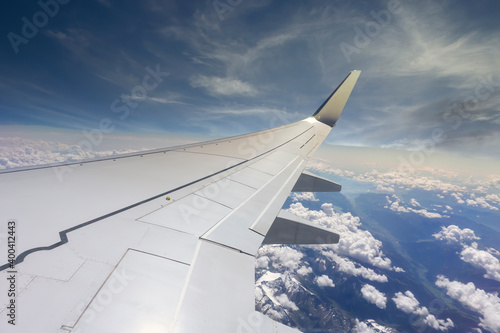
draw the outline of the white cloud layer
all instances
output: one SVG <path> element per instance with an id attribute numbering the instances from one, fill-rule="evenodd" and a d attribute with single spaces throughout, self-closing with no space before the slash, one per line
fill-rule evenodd
<path id="1" fill-rule="evenodd" d="M 360 322 L 357 318 L 355 321 L 355 325 L 352 331 L 354 333 L 375 333 L 375 330 L 368 326 L 365 322 Z"/>
<path id="2" fill-rule="evenodd" d="M 259 257 L 256 260 L 256 268 L 267 268 L 269 264 L 269 257 L 268 257 L 264 255 Z"/>
<path id="3" fill-rule="evenodd" d="M 401 199 L 395 195 L 391 195 L 394 200 L 395 201 L 391 201 L 390 197 L 386 195 L 386 199 L 388 203 L 388 206 L 384 206 L 391 210 L 400 213 L 408 213 L 412 212 L 427 218 L 442 218 L 447 216 L 435 212 L 431 212 L 425 209 L 416 209 L 411 207 L 405 206 L 401 204 Z M 420 207 L 420 205 L 415 199 L 411 199 L 411 204 L 416 207 Z"/>
<path id="4" fill-rule="evenodd" d="M 456 281 L 451 281 L 444 276 L 440 275 L 437 278 L 436 284 L 438 287 L 445 288 L 447 295 L 456 300 L 468 308 L 480 314 L 483 318 L 480 319 L 480 326 L 486 330 L 496 333 L 500 332 L 500 299 L 497 293 L 488 293 L 481 289 L 475 287 L 475 285 L 471 282 L 466 284 Z"/>
<path id="5" fill-rule="evenodd" d="M 292 193 L 291 197 L 294 202 L 301 201 L 318 201 L 320 200 L 316 198 L 313 192 L 299 192 L 297 193 Z"/>
<path id="6" fill-rule="evenodd" d="M 487 251 L 498 258 L 499 256 L 500 258 L 500 251 L 497 250 L 493 248 L 487 248 Z"/>
<path id="7" fill-rule="evenodd" d="M 97 151 L 89 151 L 77 145 L 70 145 L 51 141 L 24 139 L 13 137 L 10 138 L 0 137 L 0 169 L 6 169 L 56 163 L 76 161 L 84 159 L 131 153 L 137 150 L 123 150 Z"/>
<path id="8" fill-rule="evenodd" d="M 276 300 L 284 307 L 291 310 L 296 311 L 300 310 L 299 309 L 295 303 L 290 300 L 286 294 L 282 294 L 278 296 L 276 296 Z"/>
<path id="9" fill-rule="evenodd" d="M 467 205 L 475 207 L 479 207 L 492 210 L 499 210 L 498 208 L 494 206 L 487 202 L 488 199 L 497 202 L 497 196 L 495 195 L 489 195 L 484 197 L 478 196 L 477 196 L 473 193 L 472 192 L 471 197 L 471 198 L 466 200 Z"/>
<path id="10" fill-rule="evenodd" d="M 470 198 L 465 198 L 466 194 L 459 192 L 453 192 L 449 194 L 455 199 L 458 204 L 464 204 L 468 206 L 475 207 L 497 211 L 500 209 L 495 206 L 500 206 L 500 202 L 498 201 L 499 197 L 495 194 L 480 195 L 477 193 L 470 193 Z M 478 191 L 482 193 L 482 190 Z"/>
<path id="11" fill-rule="evenodd" d="M 400 292 L 396 293 L 394 298 L 393 299 L 394 303 L 396 304 L 397 308 L 406 313 L 413 313 L 418 309 L 419 303 L 418 301 L 410 291 L 406 291 L 405 294 L 404 294 Z"/>
<path id="12" fill-rule="evenodd" d="M 347 178 L 363 182 L 372 183 L 384 186 L 402 186 L 409 189 L 420 189 L 428 191 L 436 191 L 459 192 L 467 190 L 464 186 L 462 186 L 426 176 L 420 176 L 416 173 L 412 173 L 396 171 L 391 171 L 383 172 L 375 170 L 363 173 L 357 174 L 351 171 L 347 171 L 333 168 L 325 163 L 318 160 L 312 160 L 307 165 L 308 170 L 324 173 L 333 174 Z"/>
<path id="13" fill-rule="evenodd" d="M 455 225 L 450 225 L 446 227 L 441 227 L 441 231 L 437 233 L 432 235 L 434 237 L 439 240 L 445 241 L 449 244 L 458 244 L 458 243 L 462 244 L 476 240 L 481 239 L 475 235 L 474 231 L 468 228 L 461 229 Z"/>
<path id="14" fill-rule="evenodd" d="M 304 256 L 304 254 L 292 248 L 287 246 L 282 246 L 266 245 L 259 248 L 257 255 L 259 258 L 257 262 L 259 263 L 260 258 L 265 257 L 269 259 L 265 262 L 270 262 L 273 267 L 277 269 L 284 267 L 290 270 L 296 271 L 301 264 L 301 260 Z"/>
<path id="15" fill-rule="evenodd" d="M 377 191 L 384 192 L 393 193 L 395 192 L 394 188 L 393 188 L 389 186 L 384 186 L 379 184 L 376 189 Z"/>
<path id="16" fill-rule="evenodd" d="M 382 274 L 377 274 L 374 270 L 355 263 L 346 258 L 343 258 L 331 251 L 323 251 L 323 255 L 335 262 L 339 271 L 351 275 L 356 276 L 360 276 L 371 281 L 382 282 L 388 282 L 388 277 Z"/>
<path id="17" fill-rule="evenodd" d="M 462 197 L 463 197 L 463 193 L 457 192 L 453 192 L 455 193 L 451 193 L 450 195 L 455 198 L 458 204 L 464 204 L 465 202 Z"/>
<path id="18" fill-rule="evenodd" d="M 459 257 L 464 261 L 474 266 L 474 267 L 482 269 L 486 271 L 485 278 L 492 279 L 500 282 L 500 260 L 494 256 L 498 251 L 492 248 L 490 248 L 483 250 L 478 249 L 478 244 L 473 240 L 479 240 L 480 238 L 475 235 L 474 231 L 468 228 L 461 229 L 455 225 L 451 225 L 447 227 L 442 227 L 441 231 L 433 235 L 436 239 L 444 241 L 448 244 L 459 244 L 463 247 Z"/>
<path id="19" fill-rule="evenodd" d="M 490 253 L 487 251 L 479 250 L 477 247 L 477 243 L 473 243 L 472 246 L 464 246 L 464 248 L 460 254 L 462 260 L 472 265 L 477 268 L 483 269 L 486 271 L 485 278 L 492 279 L 500 282 L 500 261 Z"/>
<path id="20" fill-rule="evenodd" d="M 370 303 L 375 304 L 378 308 L 383 309 L 387 308 L 386 307 L 387 298 L 384 293 L 383 293 L 378 290 L 373 286 L 368 284 L 365 284 L 361 289 L 362 297 Z"/>
<path id="21" fill-rule="evenodd" d="M 353 333 L 394 333 L 398 332 L 395 329 L 391 328 L 378 324 L 375 320 L 371 319 L 367 319 L 363 321 L 358 320 L 356 317 L 355 321 L 355 325 L 352 330 Z"/>
<path id="22" fill-rule="evenodd" d="M 419 304 L 420 304 L 411 291 L 406 291 L 404 294 L 400 292 L 396 293 L 392 299 L 396 305 L 397 308 L 404 312 L 408 314 L 415 314 L 421 316 L 423 322 L 434 329 L 442 331 L 446 331 L 450 328 L 454 327 L 454 323 L 448 317 L 446 320 L 438 319 L 433 315 L 429 313 L 427 307 L 420 307 Z"/>
<path id="23" fill-rule="evenodd" d="M 386 269 L 393 269 L 391 266 L 391 260 L 384 255 L 381 249 L 382 242 L 374 238 L 370 232 L 365 230 L 359 229 L 360 224 L 360 219 L 351 215 L 350 213 L 338 214 L 333 211 L 333 205 L 328 203 L 323 204 L 320 211 L 310 210 L 304 206 L 299 202 L 291 205 L 288 211 L 296 215 L 311 221 L 342 235 L 338 244 L 328 246 L 335 252 L 370 264 L 376 267 Z"/>
<path id="24" fill-rule="evenodd" d="M 300 267 L 297 271 L 296 270 L 297 274 L 304 276 L 312 273 L 313 272 L 311 267 L 305 266 Z"/>
<path id="25" fill-rule="evenodd" d="M 317 276 L 314 281 L 315 281 L 316 284 L 321 287 L 335 287 L 335 285 L 331 279 L 326 275 L 320 275 L 322 276 Z"/>
<path id="26" fill-rule="evenodd" d="M 306 165 L 309 170 L 323 173 L 332 174 L 357 181 L 376 184 L 377 186 L 376 190 L 380 192 L 395 193 L 395 187 L 408 190 L 417 189 L 428 191 L 438 191 L 443 194 L 438 194 L 438 198 L 445 199 L 444 194 L 448 194 L 454 198 L 458 204 L 464 204 L 473 207 L 477 207 L 498 211 L 500 206 L 500 196 L 493 193 L 480 195 L 487 187 L 498 190 L 499 177 L 492 175 L 486 180 L 479 179 L 475 180 L 471 179 L 465 179 L 461 183 L 457 183 L 456 174 L 449 174 L 443 170 L 429 170 L 425 169 L 412 172 L 403 172 L 396 170 L 384 172 L 373 170 L 368 172 L 360 173 L 333 168 L 324 162 L 317 160 L 312 160 Z M 409 209 L 408 207 L 399 208 L 399 201 L 393 208 L 393 210 L 403 212 L 413 211 L 426 217 L 438 217 L 435 213 L 429 212 L 424 209 L 418 210 L 414 208 Z M 425 171 L 454 180 L 454 183 L 445 181 L 425 175 L 420 174 Z M 414 198 L 410 203 L 414 207 L 422 207 Z M 468 191 L 465 185 L 476 187 L 477 193 L 472 190 Z M 470 192 L 470 198 L 466 198 L 466 192 Z"/>

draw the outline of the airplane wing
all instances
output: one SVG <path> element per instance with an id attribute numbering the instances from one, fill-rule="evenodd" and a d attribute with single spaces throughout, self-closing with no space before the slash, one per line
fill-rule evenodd
<path id="1" fill-rule="evenodd" d="M 291 191 L 340 191 L 339 185 L 304 171 L 305 165 L 335 124 L 361 72 L 353 70 L 314 115 L 302 121 L 246 135 L 202 143 L 80 162 L 7 170 L 0 173 L 1 231 L 2 255 L 0 265 L 0 332 L 118 332 L 122 333 L 197 332 L 298 332 L 255 312 L 255 255 L 261 244 L 314 244 L 337 243 L 339 236 L 280 210 Z"/>

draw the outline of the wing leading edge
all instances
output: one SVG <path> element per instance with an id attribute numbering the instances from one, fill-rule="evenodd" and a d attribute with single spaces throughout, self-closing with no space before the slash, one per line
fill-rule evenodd
<path id="1" fill-rule="evenodd" d="M 307 162 L 336 123 L 359 75 L 360 71 L 352 71 L 312 117 L 295 123 L 246 135 L 203 143 L 139 153 L 120 158 L 108 158 L 73 164 L 69 163 L 0 173 L 1 182 L 0 199 L 3 203 L 2 220 L 15 219 L 18 227 L 16 301 L 22 311 L 15 327 L 0 320 L 0 331 L 13 332 L 39 331 L 66 332 L 297 332 L 255 312 L 254 277 L 255 254 L 262 243 L 324 244 L 338 242 L 338 235 L 281 211 L 282 206 L 291 191 L 339 191 L 341 186 L 303 171 Z M 0 267 L 0 287 L 6 290 L 7 264 Z M 8 300 L 0 302 L 1 316 L 6 317 Z M 70 168 L 61 181 L 60 168 Z"/>

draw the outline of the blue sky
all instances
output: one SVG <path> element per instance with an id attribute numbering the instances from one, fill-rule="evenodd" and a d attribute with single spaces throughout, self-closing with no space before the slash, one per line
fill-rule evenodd
<path id="1" fill-rule="evenodd" d="M 496 158 L 500 152 L 500 24 L 498 16 L 500 5 L 497 1 L 271 1 L 155 1 L 72 0 L 51 8 L 53 16 L 38 14 L 42 9 L 36 1 L 9 2 L 3 5 L 0 21 L 3 36 L 0 51 L 0 127 L 3 133 L 30 131 L 36 127 L 37 131 L 73 133 L 81 136 L 81 130 L 99 129 L 101 119 L 110 119 L 114 132 L 132 136 L 146 133 L 224 136 L 240 134 L 303 119 L 311 114 L 352 69 L 359 69 L 363 72 L 330 142 L 343 145 L 419 149 L 430 144 L 439 150 Z M 23 36 L 23 25 L 38 19 L 38 32 L 24 30 L 34 36 Z M 155 71 L 160 72 L 156 82 L 150 73 Z"/>

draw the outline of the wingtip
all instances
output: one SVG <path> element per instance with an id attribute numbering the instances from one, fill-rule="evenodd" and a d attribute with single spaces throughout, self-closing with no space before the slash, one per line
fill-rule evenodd
<path id="1" fill-rule="evenodd" d="M 342 112 L 345 105 L 358 79 L 361 72 L 360 70 L 352 70 L 347 76 L 328 98 L 313 115 L 315 119 L 324 123 L 332 127 L 335 125 Z"/>

